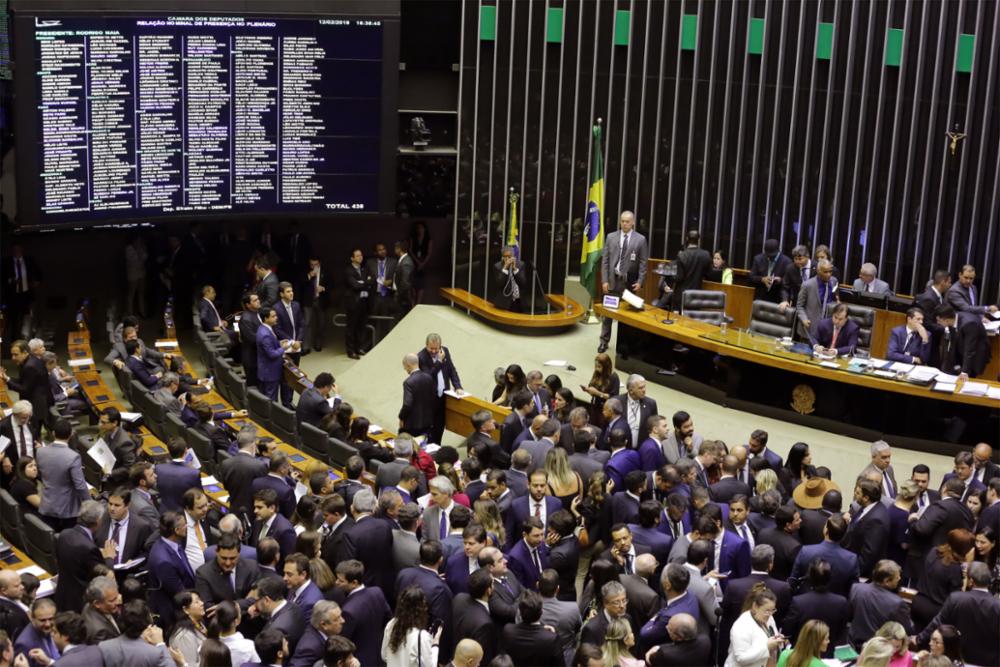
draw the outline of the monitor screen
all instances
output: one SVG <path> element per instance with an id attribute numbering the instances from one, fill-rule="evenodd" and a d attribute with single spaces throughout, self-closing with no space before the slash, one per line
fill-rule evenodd
<path id="1" fill-rule="evenodd" d="M 19 155 L 19 221 L 23 226 L 143 220 L 164 216 L 185 216 L 284 213 L 374 212 L 386 209 L 382 163 L 386 154 L 385 105 L 395 106 L 395 61 L 386 69 L 385 53 L 398 54 L 398 47 L 386 50 L 386 22 L 377 17 L 300 17 L 155 15 L 135 16 L 18 16 L 19 46 L 29 41 L 34 62 L 17 70 L 30 73 L 31 107 L 19 104 Z"/>

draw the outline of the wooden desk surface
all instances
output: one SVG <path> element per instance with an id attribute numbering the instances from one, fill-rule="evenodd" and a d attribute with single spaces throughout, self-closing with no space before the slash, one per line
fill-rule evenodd
<path id="1" fill-rule="evenodd" d="M 705 338 L 703 334 L 720 331 L 718 326 L 676 315 L 671 316 L 675 323 L 668 325 L 661 322 L 666 316 L 666 311 L 648 306 L 644 311 L 636 311 L 630 308 L 610 312 L 597 303 L 595 310 L 598 314 L 606 316 L 636 328 L 695 347 L 712 351 L 720 355 L 736 358 L 783 370 L 845 383 L 920 397 L 999 409 L 1000 401 L 988 398 L 936 392 L 927 387 L 866 374 L 860 374 L 821 366 L 817 361 L 779 356 L 741 346 Z M 753 337 L 762 340 L 767 338 L 758 334 Z M 1000 387 L 1000 383 L 992 382 L 991 386 Z"/>
<path id="2" fill-rule="evenodd" d="M 511 412 L 510 408 L 502 407 L 472 395 L 467 395 L 459 399 L 445 395 L 445 428 L 449 431 L 468 438 L 473 432 L 471 417 L 474 413 L 484 409 L 489 411 L 497 422 L 499 426 Z M 493 439 L 499 442 L 500 431 L 498 427 L 492 434 Z"/>

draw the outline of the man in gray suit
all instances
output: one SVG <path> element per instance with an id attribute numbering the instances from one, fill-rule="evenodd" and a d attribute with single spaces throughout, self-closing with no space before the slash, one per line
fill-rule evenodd
<path id="1" fill-rule="evenodd" d="M 561 425 L 558 420 L 550 418 L 543 423 L 540 430 L 541 439 L 535 440 L 525 439 L 521 443 L 518 449 L 525 449 L 531 454 L 532 458 L 531 471 L 544 468 L 546 457 L 549 451 L 557 445 L 560 435 Z"/>
<path id="2" fill-rule="evenodd" d="M 641 289 L 644 282 L 648 257 L 647 241 L 643 235 L 635 231 L 635 215 L 630 211 L 623 211 L 620 216 L 619 231 L 613 232 L 606 237 L 601 259 L 602 283 L 603 293 L 619 296 L 627 289 L 637 294 Z M 605 317 L 602 323 L 598 352 L 606 352 L 610 340 L 612 319 Z"/>
<path id="3" fill-rule="evenodd" d="M 849 606 L 851 619 L 849 641 L 858 649 L 887 621 L 895 621 L 901 624 L 909 635 L 913 633 L 908 602 L 898 595 L 897 590 L 901 577 L 901 567 L 893 561 L 888 559 L 880 561 L 875 565 L 870 583 L 863 583 L 852 585 L 849 596 Z"/>
<path id="4" fill-rule="evenodd" d="M 145 600 L 132 600 L 124 605 L 119 624 L 123 634 L 116 638 L 103 641 L 98 644 L 105 665 L 129 665 L 129 667 L 172 667 L 174 663 L 164 642 L 163 630 L 154 624 Z"/>
<path id="5" fill-rule="evenodd" d="M 550 568 L 542 571 L 538 584 L 539 592 L 542 597 L 542 610 L 541 623 L 554 629 L 563 652 L 566 665 L 573 664 L 572 658 L 576 648 L 578 634 L 582 627 L 582 617 L 578 606 L 574 601 L 559 600 L 557 596 L 559 589 L 559 574 L 554 570 Z"/>
<path id="6" fill-rule="evenodd" d="M 153 499 L 151 492 L 156 486 L 156 477 L 154 465 L 147 461 L 139 461 L 129 468 L 129 481 L 132 488 L 131 500 L 129 504 L 130 512 L 148 521 L 154 526 L 159 525 L 160 513 Z"/>
<path id="7" fill-rule="evenodd" d="M 996 305 L 984 305 L 979 291 L 975 286 L 976 270 L 974 266 L 968 264 L 963 266 L 958 276 L 959 280 L 949 288 L 945 295 L 945 301 L 958 312 L 966 312 L 983 315 L 996 313 L 998 309 Z"/>
<path id="8" fill-rule="evenodd" d="M 869 477 L 873 479 L 877 476 L 877 482 L 882 486 L 882 502 L 890 507 L 893 503 L 898 488 L 891 463 L 892 448 L 886 441 L 880 440 L 875 442 L 870 446 L 871 462 L 861 472 L 859 477 Z"/>
<path id="9" fill-rule="evenodd" d="M 817 264 L 817 275 L 804 282 L 798 294 L 796 307 L 797 325 L 798 334 L 802 339 L 814 342 L 814 330 L 819 321 L 824 317 L 826 305 L 837 301 L 836 291 L 838 284 L 833 275 L 833 265 L 829 261 L 823 260 Z"/>
<path id="10" fill-rule="evenodd" d="M 431 499 L 430 503 L 424 514 L 423 527 L 424 525 L 423 536 L 425 540 L 443 540 L 451 532 L 451 512 L 457 505 L 453 499 L 455 489 L 450 480 L 440 475 L 432 479 L 429 483 Z"/>
<path id="11" fill-rule="evenodd" d="M 415 444 L 412 438 L 405 434 L 399 434 L 394 440 L 393 451 L 395 459 L 381 466 L 376 474 L 376 488 L 379 490 L 396 486 L 399 482 L 403 469 L 410 466 Z M 427 489 L 426 477 L 421 472 L 417 492 L 418 496 L 425 494 Z"/>
<path id="12" fill-rule="evenodd" d="M 81 456 L 67 445 L 73 431 L 69 421 L 59 418 L 54 425 L 55 440 L 47 446 L 38 448 L 35 453 L 39 476 L 43 481 L 43 488 L 39 513 L 56 531 L 74 526 L 82 503 L 90 497 L 88 488 L 83 475 Z"/>
<path id="13" fill-rule="evenodd" d="M 673 429 L 668 433 L 667 437 L 661 444 L 661 449 L 667 464 L 675 464 L 679 459 L 687 457 L 693 458 L 698 452 L 703 441 L 703 436 L 695 433 L 693 419 L 686 411 L 678 411 L 672 417 Z"/>
<path id="14" fill-rule="evenodd" d="M 878 269 L 873 263 L 865 263 L 861 266 L 860 273 L 860 277 L 854 281 L 853 288 L 856 292 L 880 295 L 884 294 L 888 295 L 892 293 L 888 283 L 877 278 Z"/>
<path id="15" fill-rule="evenodd" d="M 417 524 L 420 517 L 420 508 L 418 504 L 412 502 L 403 505 L 398 512 L 397 518 L 398 528 L 393 529 L 393 560 L 396 571 L 411 567 L 417 567 L 419 563 L 419 551 L 420 543 L 416 533 Z"/>
<path id="16" fill-rule="evenodd" d="M 172 413 L 180 417 L 183 410 L 183 405 L 176 395 L 180 383 L 178 375 L 172 372 L 165 372 L 161 379 L 159 388 L 153 392 L 152 398 L 162 405 L 168 413 Z"/>

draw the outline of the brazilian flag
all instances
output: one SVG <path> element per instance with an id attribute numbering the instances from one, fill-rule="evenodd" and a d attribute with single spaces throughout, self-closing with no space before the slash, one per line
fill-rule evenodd
<path id="1" fill-rule="evenodd" d="M 604 207 L 604 192 L 603 161 L 601 147 L 601 125 L 593 125 L 594 148 L 591 169 L 591 176 L 587 210 L 583 234 L 580 277 L 581 283 L 589 292 L 592 298 L 596 298 L 596 268 L 599 263 L 604 243 L 603 213 Z"/>

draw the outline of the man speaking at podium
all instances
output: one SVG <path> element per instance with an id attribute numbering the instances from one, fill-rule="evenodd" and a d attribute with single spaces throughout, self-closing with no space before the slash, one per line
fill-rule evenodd
<path id="1" fill-rule="evenodd" d="M 603 293 L 621 296 L 626 289 L 639 294 L 644 282 L 648 256 L 648 250 L 645 237 L 634 230 L 635 218 L 631 211 L 623 211 L 620 216 L 619 231 L 613 232 L 607 235 L 603 249 L 601 263 Z M 602 322 L 598 353 L 607 351 L 611 334 L 612 318 L 605 317 Z"/>
<path id="2" fill-rule="evenodd" d="M 494 264 L 495 275 L 494 280 L 497 286 L 497 295 L 494 302 L 497 307 L 503 309 L 515 312 L 523 312 L 522 300 L 530 297 L 529 286 L 529 275 L 525 263 L 519 260 L 516 256 L 514 247 L 508 245 L 503 248 L 501 261 Z"/>

